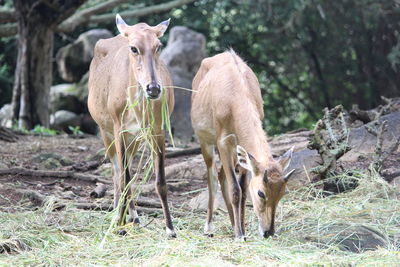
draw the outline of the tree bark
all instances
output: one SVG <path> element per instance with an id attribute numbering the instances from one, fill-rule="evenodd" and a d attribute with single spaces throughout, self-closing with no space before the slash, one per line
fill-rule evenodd
<path id="1" fill-rule="evenodd" d="M 13 113 L 13 118 L 17 120 L 20 127 L 29 129 L 38 124 L 49 127 L 49 114 L 48 110 L 49 96 L 49 92 L 52 81 L 52 64 L 53 50 L 54 28 L 61 21 L 72 14 L 84 1 L 78 0 L 64 2 L 60 1 L 20 0 L 14 0 L 14 4 L 18 30 L 18 55 L 16 67 L 12 101 Z"/>
<path id="2" fill-rule="evenodd" d="M 28 22 L 25 26 L 20 26 L 22 19 L 18 23 L 19 27 L 18 50 L 18 58 L 15 76 L 13 104 L 14 118 L 18 120 L 19 127 L 23 127 L 29 129 L 38 124 L 48 127 L 49 125 L 48 101 L 49 97 L 49 90 L 52 80 L 52 69 L 53 41 L 53 31 L 35 20 Z"/>

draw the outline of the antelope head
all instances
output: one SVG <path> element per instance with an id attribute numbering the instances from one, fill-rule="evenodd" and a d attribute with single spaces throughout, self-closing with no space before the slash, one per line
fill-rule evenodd
<path id="1" fill-rule="evenodd" d="M 147 99 L 157 99 L 160 97 L 162 88 L 160 73 L 159 56 L 162 46 L 159 38 L 162 37 L 168 27 L 170 19 L 162 22 L 156 26 L 150 26 L 145 23 L 141 23 L 131 26 L 127 25 L 118 13 L 116 16 L 116 25 L 121 35 L 128 39 L 128 43 L 130 51 L 129 56 L 132 60 L 133 64 L 132 69 L 137 81 L 143 89 Z"/>
<path id="2" fill-rule="evenodd" d="M 288 166 L 289 166 L 293 151 L 293 147 L 276 160 L 274 159 L 268 163 L 267 167 L 265 167 L 261 164 L 250 154 L 242 147 L 238 145 L 237 150 L 238 161 L 239 165 L 250 172 L 250 176 L 249 190 L 252 200 L 254 210 L 259 221 L 259 231 L 260 235 L 266 238 L 273 235 L 275 230 L 274 227 L 275 214 L 278 203 L 285 193 L 288 180 L 294 169 L 284 174 Z"/>

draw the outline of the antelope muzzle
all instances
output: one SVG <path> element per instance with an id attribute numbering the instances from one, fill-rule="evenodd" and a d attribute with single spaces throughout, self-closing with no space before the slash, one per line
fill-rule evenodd
<path id="1" fill-rule="evenodd" d="M 161 93 L 161 89 L 160 85 L 154 82 L 152 82 L 146 86 L 146 92 L 149 99 L 157 99 L 159 98 Z"/>

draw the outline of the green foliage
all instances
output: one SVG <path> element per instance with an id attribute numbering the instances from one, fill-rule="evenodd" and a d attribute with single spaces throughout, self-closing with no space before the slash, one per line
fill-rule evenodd
<path id="1" fill-rule="evenodd" d="M 363 108 L 374 107 L 379 101 L 380 95 L 391 96 L 399 95 L 400 82 L 399 78 L 399 28 L 400 10 L 395 0 L 350 0 L 329 1 L 317 0 L 291 0 L 287 1 L 269 0 L 244 1 L 240 0 L 212 1 L 198 1 L 191 7 L 178 9 L 173 12 L 173 20 L 178 24 L 182 24 L 204 33 L 207 39 L 207 47 L 211 55 L 225 50 L 232 46 L 248 63 L 258 76 L 264 97 L 266 118 L 265 125 L 269 132 L 273 134 L 300 127 L 310 127 L 320 115 L 323 108 L 342 104 L 348 109 L 354 102 Z"/>
<path id="2" fill-rule="evenodd" d="M 339 0 L 335 1 L 313 0 L 250 0 L 198 0 L 193 3 L 171 10 L 170 14 L 161 13 L 135 19 L 125 19 L 130 25 L 142 21 L 154 26 L 168 17 L 172 18 L 170 27 L 183 25 L 200 32 L 206 36 L 209 55 L 213 55 L 231 47 L 244 58 L 259 78 L 265 105 L 265 125 L 270 135 L 301 127 L 310 127 L 320 116 L 323 108 L 343 104 L 347 109 L 354 103 L 365 109 L 377 105 L 381 95 L 391 97 L 400 95 L 400 77 L 399 73 L 400 55 L 400 8 L 397 0 Z M 117 34 L 114 20 L 104 24 L 92 24 L 80 28 L 68 36 L 56 34 L 55 43 L 55 51 L 83 32 L 94 27 L 106 28 Z M 7 71 L 0 67 L 0 84 L 3 76 L 7 78 L 8 87 L 0 92 L 0 104 L 9 102 L 14 64 L 7 60 Z M 164 2 L 160 0 L 140 0 L 133 3 L 123 3 L 108 12 L 115 13 Z M 0 39 L 0 57 L 15 58 L 15 48 L 13 53 L 3 47 L 15 47 L 14 41 Z M 102 1 L 96 0 L 89 0 L 80 9 L 93 6 Z M 168 37 L 168 32 L 162 39 L 165 44 Z M 55 82 L 62 82 L 55 73 Z"/>
<path id="3" fill-rule="evenodd" d="M 68 126 L 68 128 L 72 133 L 74 135 L 81 135 L 84 133 L 80 130 L 80 126 Z"/>
<path id="4" fill-rule="evenodd" d="M 31 133 L 42 135 L 46 135 L 53 136 L 58 134 L 58 131 L 44 127 L 40 125 L 36 125 L 31 131 Z"/>

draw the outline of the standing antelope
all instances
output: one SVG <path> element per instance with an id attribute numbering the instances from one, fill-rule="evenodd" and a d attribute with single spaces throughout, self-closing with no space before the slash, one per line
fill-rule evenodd
<path id="1" fill-rule="evenodd" d="M 127 159 L 132 157 L 138 149 L 140 142 L 137 137 L 139 131 L 143 125 L 149 125 L 151 120 L 153 124 L 152 135 L 153 150 L 156 155 L 154 164 L 156 180 L 156 190 L 161 202 L 166 223 L 167 234 L 171 237 L 176 237 L 172 223 L 167 200 L 167 189 L 164 171 L 164 155 L 165 151 L 164 134 L 162 127 L 162 101 L 160 97 L 164 92 L 170 116 L 174 106 L 174 99 L 171 79 L 165 65 L 160 61 L 159 56 L 161 45 L 159 39 L 165 32 L 169 24 L 169 20 L 162 22 L 156 26 L 152 27 L 143 22 L 129 27 L 117 13 L 116 22 L 120 35 L 112 38 L 98 41 L 95 47 L 94 57 L 90 66 L 88 105 L 90 113 L 100 128 L 102 138 L 113 167 L 114 197 L 114 208 L 116 208 L 122 193 L 129 182 L 131 178 L 129 171 L 130 163 Z M 119 215 L 118 223 L 122 225 L 126 223 L 125 212 L 132 189 L 130 188 L 127 194 L 123 194 L 122 205 Z M 135 224 L 140 222 L 136 211 L 134 201 L 129 202 L 129 213 Z M 150 102 L 151 111 L 154 115 L 148 114 L 149 110 L 144 108 L 147 98 Z M 139 104 L 134 104 L 139 98 Z"/>
<path id="2" fill-rule="evenodd" d="M 263 102 L 258 81 L 252 70 L 231 50 L 212 57 L 204 59 L 193 81 L 192 109 L 191 114 L 192 121 L 195 132 L 199 139 L 203 157 L 207 166 L 209 198 L 207 216 L 204 230 L 206 235 L 211 235 L 213 231 L 212 221 L 214 201 L 217 188 L 217 172 L 214 157 L 214 148 L 217 147 L 222 165 L 218 178 L 234 231 L 236 239 L 245 240 L 244 220 L 246 196 L 248 186 L 255 212 L 259 220 L 259 232 L 264 238 L 274 234 L 274 221 L 277 204 L 285 192 L 287 181 L 293 171 L 283 175 L 284 171 L 289 164 L 293 151 L 293 147 L 276 161 L 272 156 L 261 122 L 264 116 L 263 109 Z M 248 184 L 248 171 L 250 180 Z M 235 170 L 239 171 L 237 176 Z"/>

